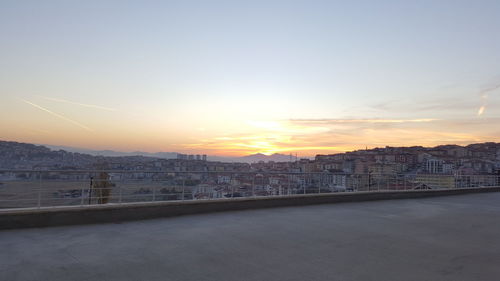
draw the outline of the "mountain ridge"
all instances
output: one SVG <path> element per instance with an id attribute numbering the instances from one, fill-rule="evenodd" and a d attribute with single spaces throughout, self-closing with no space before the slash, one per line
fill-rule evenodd
<path id="1" fill-rule="evenodd" d="M 87 154 L 94 156 L 120 157 L 127 156 L 142 156 L 166 159 L 176 159 L 179 153 L 175 152 L 145 152 L 141 151 L 125 152 L 106 149 L 104 150 L 95 150 L 68 146 L 64 146 L 41 144 L 35 144 L 44 146 L 52 150 L 64 150 L 68 152 L 73 152 Z M 207 159 L 210 161 L 231 162 L 235 162 L 254 163 L 262 161 L 266 162 L 270 161 L 279 162 L 286 162 L 290 161 L 290 156 L 285 154 L 275 153 L 271 155 L 267 155 L 260 153 L 253 154 L 237 157 L 207 155 Z"/>

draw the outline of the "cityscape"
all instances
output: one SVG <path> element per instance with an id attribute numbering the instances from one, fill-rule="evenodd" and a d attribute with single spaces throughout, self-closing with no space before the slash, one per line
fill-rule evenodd
<path id="1" fill-rule="evenodd" d="M 387 190 L 449 189 L 493 186 L 500 185 L 500 143 L 478 143 L 465 146 L 453 145 L 444 145 L 433 147 L 389 147 L 369 149 L 298 159 L 290 154 L 287 161 L 257 161 L 252 163 L 207 161 L 207 155 L 195 155 L 177 154 L 175 159 L 166 159 L 142 156 L 98 156 L 50 149 L 44 146 L 22 143 L 2 141 L 0 145 L 0 170 L 4 169 L 0 174 L 3 190 L 0 190 L 0 198 L 6 199 L 0 207 L 32 206 L 34 202 L 28 197 L 17 198 L 22 202 L 8 202 L 13 194 L 32 191 L 31 187 L 16 183 L 40 181 L 54 200 L 69 199 L 61 202 L 40 202 L 36 204 L 80 204 L 89 200 L 91 190 L 86 187 L 101 172 L 107 172 L 102 180 L 111 183 L 108 198 L 111 202 L 161 200 L 188 200 L 264 196 L 279 196 L 295 194 L 324 193 L 355 191 Z M 128 198 L 123 197 L 125 191 Z"/>
<path id="2" fill-rule="evenodd" d="M 193 172 L 217 171 L 222 172 L 304 172 L 323 172 L 353 174 L 363 174 L 367 173 L 382 174 L 408 174 L 479 175 L 498 174 L 500 167 L 500 143 L 477 143 L 464 146 L 456 145 L 443 145 L 432 147 L 415 146 L 411 147 L 387 147 L 359 150 L 333 154 L 318 154 L 313 157 L 299 159 L 294 155 L 279 155 L 288 161 L 254 161 L 250 163 L 236 162 L 207 161 L 207 155 L 191 155 L 178 153 L 175 158 L 169 159 L 137 155 L 133 156 L 96 156 L 88 154 L 70 152 L 63 150 L 53 150 L 41 145 L 4 141 L 0 141 L 0 168 L 16 170 L 87 170 L 97 169 L 98 165 L 105 163 L 108 170 L 140 171 Z"/>

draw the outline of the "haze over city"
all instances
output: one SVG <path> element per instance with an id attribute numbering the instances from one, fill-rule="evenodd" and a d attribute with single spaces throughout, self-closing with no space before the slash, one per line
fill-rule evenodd
<path id="1" fill-rule="evenodd" d="M 297 153 L 308 156 L 348 151 L 368 147 L 455 144 L 461 145 L 499 140 L 500 104 L 500 22 L 499 1 L 162 1 L 1 1 L 0 6 L 0 121 L 1 140 L 123 151 L 173 151 L 181 153 L 238 156 L 256 153 Z"/>

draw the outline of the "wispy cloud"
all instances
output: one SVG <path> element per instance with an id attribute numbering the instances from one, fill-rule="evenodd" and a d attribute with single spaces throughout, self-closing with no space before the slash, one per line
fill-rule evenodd
<path id="1" fill-rule="evenodd" d="M 326 127 L 316 126 L 304 126 L 300 124 L 291 124 L 288 119 L 285 121 L 247 121 L 247 124 L 257 129 L 282 134 L 293 135 L 315 134 L 325 132 L 330 130 Z"/>
<path id="2" fill-rule="evenodd" d="M 43 111 L 68 122 L 73 124 L 79 127 L 88 131 L 92 132 L 94 131 L 90 128 L 78 122 L 60 114 L 54 112 L 48 109 L 36 104 L 26 100 L 22 99 L 20 100 L 27 104 L 28 104 Z"/>
<path id="3" fill-rule="evenodd" d="M 411 123 L 430 122 L 440 120 L 438 119 L 427 118 L 417 119 L 380 119 L 374 118 L 376 119 L 290 119 L 291 122 L 308 123 L 326 123 L 330 124 L 355 123 Z"/>
<path id="4" fill-rule="evenodd" d="M 43 98 L 47 100 L 56 102 L 69 104 L 96 109 L 98 109 L 108 111 L 116 111 L 117 109 L 109 107 L 102 106 L 98 105 L 90 104 L 76 102 L 63 99 L 49 97 L 41 96 Z"/>
<path id="5" fill-rule="evenodd" d="M 486 106 L 487 105 L 482 105 L 478 110 L 477 115 L 480 116 L 484 113 Z"/>
<path id="6" fill-rule="evenodd" d="M 491 87 L 486 88 L 480 91 L 479 94 L 480 95 L 488 94 L 488 93 L 500 88 L 500 84 L 496 84 L 498 85 L 495 85 Z"/>
<path id="7" fill-rule="evenodd" d="M 477 115 L 478 116 L 482 116 L 485 111 L 488 104 L 489 93 L 494 91 L 500 88 L 500 84 L 497 84 L 497 85 L 490 87 L 487 88 L 480 91 L 479 94 L 481 100 L 481 104 L 482 104 L 478 110 Z"/>
<path id="8" fill-rule="evenodd" d="M 382 112 L 385 114 L 395 114 L 406 115 L 409 113 L 417 112 L 423 114 L 431 115 L 437 118 L 450 118 L 450 116 L 459 117 L 470 117 L 471 113 L 479 116 L 479 108 L 483 107 L 481 114 L 485 113 L 488 108 L 496 107 L 500 104 L 497 98 L 493 99 L 493 93 L 500 92 L 500 85 L 496 85 L 477 92 L 473 95 L 468 95 L 458 98 L 457 95 L 435 95 L 435 97 L 424 96 L 414 99 L 391 101 L 384 103 L 375 104 L 368 106 L 368 110 L 375 110 L 375 116 L 378 112 Z"/>
<path id="9" fill-rule="evenodd" d="M 451 143 L 462 144 L 485 141 L 494 141 L 499 132 L 490 132 L 491 124 L 498 121 L 497 119 L 435 119 L 429 118 L 407 119 L 400 118 L 386 119 L 334 119 L 326 118 L 324 119 L 296 119 L 276 121 L 247 122 L 238 133 L 222 135 L 193 140 L 193 142 L 182 145 L 185 149 L 192 149 L 226 155 L 241 155 L 260 152 L 265 154 L 278 153 L 298 152 L 304 155 L 310 155 L 341 152 L 370 147 L 423 145 L 428 146 Z"/>

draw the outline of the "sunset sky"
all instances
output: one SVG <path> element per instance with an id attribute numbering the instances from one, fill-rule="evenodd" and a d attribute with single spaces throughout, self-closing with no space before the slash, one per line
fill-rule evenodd
<path id="1" fill-rule="evenodd" d="M 500 140 L 500 1 L 469 0 L 389 1 L 166 1 L 42 1 L 0 0 L 0 140 L 124 151 L 167 151 L 232 156 L 256 153 L 297 153 L 305 156 L 346 151 L 365 147 L 458 144 Z"/>

